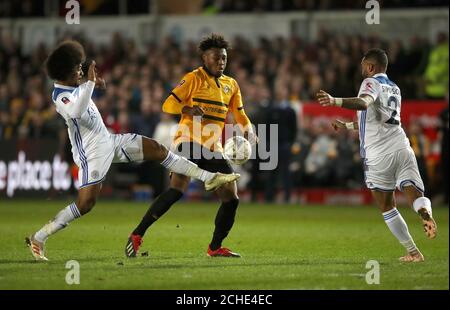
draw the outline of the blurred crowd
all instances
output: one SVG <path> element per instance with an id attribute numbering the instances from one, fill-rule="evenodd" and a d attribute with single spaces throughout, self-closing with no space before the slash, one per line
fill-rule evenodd
<path id="1" fill-rule="evenodd" d="M 280 135 L 280 154 L 284 154 L 276 171 L 265 174 L 257 173 L 256 162 L 250 163 L 245 167 L 252 178 L 248 186 L 254 192 L 265 191 L 267 200 L 274 199 L 273 180 L 279 177 L 280 187 L 285 188 L 285 199 L 289 201 L 290 189 L 300 186 L 320 186 L 361 187 L 363 174 L 360 161 L 357 132 L 334 133 L 328 122 L 301 115 L 302 102 L 314 100 L 316 92 L 322 88 L 339 97 L 354 96 L 357 92 L 361 79 L 359 66 L 363 52 L 371 47 L 378 46 L 386 49 L 390 58 L 389 75 L 401 88 L 403 98 L 417 99 L 424 98 L 443 98 L 447 92 L 427 94 L 426 87 L 427 71 L 432 63 L 432 53 L 443 46 L 447 53 L 446 65 L 440 61 L 439 65 L 447 69 L 447 89 L 448 85 L 448 40 L 442 34 L 437 45 L 431 45 L 427 40 L 415 37 L 406 48 L 401 41 L 386 42 L 377 37 L 367 37 L 335 35 L 322 31 L 317 41 L 307 42 L 297 37 L 268 39 L 262 38 L 255 44 L 241 37 L 233 38 L 226 74 L 235 78 L 240 85 L 247 113 L 254 124 L 280 123 L 280 128 L 293 128 Z M 157 45 L 151 44 L 144 50 L 139 50 L 135 42 L 115 33 L 109 45 L 98 45 L 81 36 L 71 35 L 84 45 L 89 59 L 95 59 L 100 73 L 107 80 L 107 90 L 94 92 L 95 101 L 107 127 L 114 133 L 134 132 L 154 138 L 168 146 L 171 140 L 169 132 L 177 124 L 175 119 L 161 112 L 161 104 L 183 75 L 201 65 L 197 49 L 197 42 L 190 42 L 180 45 L 169 37 Z M 30 54 L 23 54 L 20 43 L 3 31 L 0 48 L 0 139 L 28 138 L 35 139 L 43 138 L 58 139 L 67 151 L 67 137 L 65 124 L 55 111 L 51 99 L 52 83 L 43 72 L 43 63 L 51 47 L 40 45 Z M 419 127 L 407 129 L 418 136 L 417 154 L 426 158 L 427 142 Z M 139 177 L 146 182 L 155 182 L 154 178 L 145 173 Z M 163 188 L 164 176 L 153 187 Z M 70 153 L 66 153 L 66 159 L 70 160 Z"/>
<path id="2" fill-rule="evenodd" d="M 78 0 L 82 15 L 123 15 L 160 13 L 165 14 L 209 14 L 255 12 L 315 11 L 332 10 L 344 10 L 365 9 L 367 0 L 276 0 L 192 0 L 188 1 L 182 0 L 135 0 L 131 1 L 123 0 Z M 57 14 L 62 17 L 66 11 L 65 5 L 69 0 L 1 0 L 0 5 L 0 17 L 39 17 Z M 378 0 L 381 8 L 388 8 L 435 7 L 448 7 L 448 0 Z"/>
<path id="3" fill-rule="evenodd" d="M 281 11 L 330 10 L 344 10 L 361 9 L 365 8 L 367 0 L 342 0 L 338 1 L 328 0 L 282 0 L 278 1 L 264 0 L 247 1 L 245 0 L 203 0 L 205 9 L 218 12 L 230 13 L 251 12 L 277 12 Z M 448 1 L 442 0 L 379 0 L 380 7 L 385 8 L 425 7 L 442 6 L 448 6 Z"/>

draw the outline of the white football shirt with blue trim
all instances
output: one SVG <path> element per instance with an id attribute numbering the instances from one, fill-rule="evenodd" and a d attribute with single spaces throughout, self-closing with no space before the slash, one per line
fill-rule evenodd
<path id="1" fill-rule="evenodd" d="M 73 158 L 76 164 L 87 171 L 88 159 L 94 156 L 101 156 L 101 154 L 97 154 L 100 145 L 104 144 L 105 147 L 112 144 L 110 137 L 111 135 L 104 124 L 101 116 L 94 102 L 92 101 L 91 96 L 95 84 L 92 82 L 87 82 L 75 88 L 54 83 L 54 89 L 52 95 L 52 99 L 56 106 L 56 111 L 65 119 L 68 130 L 69 138 L 71 142 Z"/>
<path id="2" fill-rule="evenodd" d="M 401 126 L 401 120 L 400 116 L 401 108 L 401 93 L 399 87 L 384 74 L 380 73 L 364 80 L 361 85 L 358 96 L 365 95 L 369 95 L 374 99 L 374 103 L 369 105 L 366 111 L 357 111 L 360 141 L 360 153 L 362 158 L 374 158 L 388 154 L 409 147 L 409 141 L 404 131 Z"/>

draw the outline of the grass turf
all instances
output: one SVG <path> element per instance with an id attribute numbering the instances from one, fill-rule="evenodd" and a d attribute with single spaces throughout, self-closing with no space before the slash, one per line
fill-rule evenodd
<path id="1" fill-rule="evenodd" d="M 124 258 L 124 246 L 128 235 L 144 214 L 148 205 L 140 203 L 100 201 L 90 214 L 70 224 L 68 228 L 51 237 L 47 243 L 48 263 L 34 262 L 23 241 L 25 236 L 38 229 L 64 207 L 64 202 L 46 201 L 22 201 L 2 200 L 0 204 L 0 289 L 229 289 L 449 289 L 449 244 L 448 209 L 435 207 L 434 216 L 438 224 L 438 237 L 434 240 L 428 240 L 422 230 L 419 218 L 412 211 L 405 208 L 400 209 L 416 242 L 425 256 L 426 262 L 413 264 L 399 263 L 397 258 L 405 253 L 402 248 L 390 233 L 375 207 L 362 206 L 356 207 L 331 206 L 261 205 L 243 204 L 239 207 L 235 225 L 224 245 L 241 254 L 243 258 L 206 258 L 206 249 L 211 237 L 217 203 L 178 203 L 148 231 L 141 252 L 149 251 L 149 255 L 131 259 Z M 380 264 L 380 285 L 370 285 L 365 282 L 367 260 L 377 260 Z M 68 271 L 65 267 L 68 260 L 77 260 L 80 265 L 80 285 L 67 285 L 65 279 Z"/>

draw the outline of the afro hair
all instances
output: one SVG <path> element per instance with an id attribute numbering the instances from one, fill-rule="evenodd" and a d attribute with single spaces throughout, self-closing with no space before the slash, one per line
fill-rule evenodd
<path id="1" fill-rule="evenodd" d="M 209 36 L 205 38 L 200 42 L 199 47 L 198 47 L 201 52 L 204 52 L 212 48 L 219 48 L 219 49 L 223 48 L 227 50 L 230 49 L 230 44 L 226 41 L 222 35 L 216 34 L 215 35 L 214 33 Z"/>
<path id="2" fill-rule="evenodd" d="M 85 54 L 84 50 L 82 46 L 79 42 L 70 40 L 69 41 L 65 41 L 58 45 L 51 53 L 48 57 L 45 63 L 46 70 L 49 77 L 54 80 L 65 81 L 69 79 L 74 73 L 76 69 L 79 65 L 85 61 Z"/>

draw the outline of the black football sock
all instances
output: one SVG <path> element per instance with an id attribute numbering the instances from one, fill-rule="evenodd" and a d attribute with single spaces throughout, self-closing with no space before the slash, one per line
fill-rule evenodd
<path id="1" fill-rule="evenodd" d="M 165 213 L 169 210 L 169 208 L 183 196 L 183 193 L 176 189 L 171 188 L 159 195 L 157 198 L 149 208 L 139 224 L 132 233 L 138 235 L 143 236 L 148 228 L 159 218 Z"/>
<path id="2" fill-rule="evenodd" d="M 239 203 L 239 199 L 234 199 L 227 202 L 223 202 L 220 207 L 217 213 L 215 220 L 215 228 L 212 240 L 210 246 L 211 250 L 216 250 L 221 247 L 222 242 L 226 237 L 231 229 L 233 225 L 237 208 Z"/>

